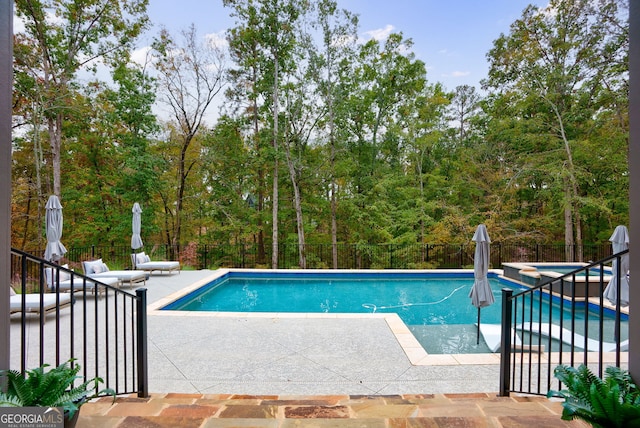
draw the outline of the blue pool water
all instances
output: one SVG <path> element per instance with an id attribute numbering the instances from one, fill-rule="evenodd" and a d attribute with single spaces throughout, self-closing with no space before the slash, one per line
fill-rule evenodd
<path id="1" fill-rule="evenodd" d="M 260 312 L 343 313 L 398 313 L 406 325 L 472 324 L 477 321 L 477 309 L 471 305 L 469 293 L 473 284 L 473 277 L 461 278 L 416 278 L 408 279 L 380 277 L 359 278 L 355 277 L 335 277 L 328 279 L 320 276 L 300 277 L 286 277 L 271 275 L 257 277 L 253 275 L 234 275 L 212 284 L 162 309 L 193 311 Z M 497 279 L 489 279 L 497 303 L 483 309 L 482 318 L 490 323 L 500 323 L 501 309 L 501 289 L 505 286 Z"/>
<path id="2" fill-rule="evenodd" d="M 243 312 L 355 313 L 397 313 L 429 353 L 466 353 L 489 352 L 482 340 L 479 346 L 476 340 L 477 307 L 472 306 L 469 294 L 474 281 L 473 274 L 415 273 L 289 273 L 241 272 L 233 271 L 162 308 L 164 310 Z M 502 288 L 511 288 L 517 292 L 522 286 L 502 280 L 494 276 L 489 278 L 496 303 L 481 310 L 481 323 L 501 324 Z M 554 307 L 554 319 L 559 319 L 560 307 Z"/>

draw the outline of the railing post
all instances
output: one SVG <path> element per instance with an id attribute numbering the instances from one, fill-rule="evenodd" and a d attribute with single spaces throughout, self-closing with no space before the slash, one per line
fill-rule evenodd
<path id="1" fill-rule="evenodd" d="M 499 396 L 510 396 L 510 379 L 511 375 L 510 371 L 511 343 L 511 329 L 512 307 L 511 298 L 513 294 L 513 290 L 506 288 L 502 288 L 502 303 L 501 338 L 500 377 Z"/>
<path id="2" fill-rule="evenodd" d="M 137 320 L 137 367 L 138 389 L 138 398 L 145 398 L 149 397 L 148 384 L 147 331 L 147 310 L 146 312 L 147 301 L 146 288 L 138 288 L 136 292 L 137 299 L 136 303 L 137 307 L 136 314 Z"/>

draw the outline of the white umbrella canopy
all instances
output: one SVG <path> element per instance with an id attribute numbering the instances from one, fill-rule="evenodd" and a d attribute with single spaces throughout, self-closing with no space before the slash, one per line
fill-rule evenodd
<path id="1" fill-rule="evenodd" d="M 49 198 L 45 207 L 46 211 L 45 215 L 46 227 L 47 244 L 44 255 L 44 259 L 48 261 L 57 261 L 61 259 L 67 251 L 63 244 L 60 241 L 62 236 L 63 222 L 62 206 L 59 199 L 56 195 L 51 195 Z"/>
<path id="2" fill-rule="evenodd" d="M 143 247 L 143 242 L 141 238 L 141 216 L 142 210 L 139 203 L 135 202 L 133 206 L 132 211 L 132 227 L 131 248 L 135 250 Z"/>
<path id="3" fill-rule="evenodd" d="M 490 240 L 485 224 L 480 224 L 477 228 L 472 240 L 477 243 L 474 256 L 474 282 L 469 295 L 472 301 L 472 305 L 478 308 L 477 337 L 477 343 L 479 343 L 480 327 L 480 308 L 492 305 L 495 301 L 488 278 L 488 271 L 490 256 Z"/>
<path id="4" fill-rule="evenodd" d="M 612 265 L 612 275 L 609 283 L 605 289 L 604 293 L 604 297 L 608 299 L 612 304 L 616 304 L 618 297 L 618 279 L 620 283 L 620 302 L 623 307 L 629 305 L 629 284 L 627 274 L 629 270 L 629 255 L 628 253 L 620 257 L 620 269 L 618 269 L 618 259 L 614 259 Z M 613 255 L 629 248 L 629 234 L 626 226 L 618 225 L 609 240 L 612 244 Z M 618 270 L 621 276 L 618 278 Z"/>

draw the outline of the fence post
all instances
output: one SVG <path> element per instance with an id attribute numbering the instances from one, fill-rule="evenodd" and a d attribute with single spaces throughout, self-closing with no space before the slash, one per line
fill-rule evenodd
<path id="1" fill-rule="evenodd" d="M 201 269 L 207 269 L 208 248 L 208 244 L 205 244 L 204 247 L 203 254 L 203 258 L 202 262 Z"/>
<path id="2" fill-rule="evenodd" d="M 506 288 L 502 288 L 502 307 L 501 334 L 500 367 L 500 375 L 499 396 L 510 396 L 510 374 L 511 340 L 511 329 L 512 307 L 511 299 L 513 294 L 513 290 Z"/>
<path id="3" fill-rule="evenodd" d="M 137 301 L 136 302 L 137 308 L 136 312 L 137 324 L 137 361 L 138 395 L 139 398 L 145 398 L 149 397 L 148 384 L 147 331 L 147 313 L 146 309 L 147 305 L 147 301 L 146 288 L 140 288 L 136 290 Z"/>

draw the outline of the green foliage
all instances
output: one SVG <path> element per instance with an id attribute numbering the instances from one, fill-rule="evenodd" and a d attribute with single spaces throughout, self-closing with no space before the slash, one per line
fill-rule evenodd
<path id="1" fill-rule="evenodd" d="M 548 397 L 559 397 L 564 398 L 562 420 L 582 419 L 596 427 L 640 427 L 640 392 L 628 372 L 617 367 L 607 367 L 604 381 L 593 374 L 587 366 L 582 365 L 577 368 L 561 365 L 555 369 L 554 376 L 568 388 L 558 391 L 549 391 Z"/>
<path id="2" fill-rule="evenodd" d="M 143 205 L 143 241 L 148 244 L 253 243 L 259 246 L 258 261 L 261 265 L 273 234 L 284 243 L 295 243 L 302 230 L 308 243 L 402 244 L 407 243 L 468 243 L 478 222 L 488 224 L 493 242 L 534 241 L 553 244 L 571 236 L 585 244 L 606 242 L 616 224 L 629 223 L 627 15 L 625 1 L 550 0 L 551 13 L 535 6 L 527 7 L 506 33 L 497 37 L 487 56 L 490 67 L 482 95 L 469 85 L 447 90 L 438 82 L 428 82 L 425 64 L 414 56 L 412 42 L 400 33 L 358 44 L 358 18 L 331 0 L 223 0 L 235 24 L 227 31 L 229 62 L 222 61 L 221 52 L 201 44 L 194 26 L 183 33 L 183 44 L 165 30 L 154 41 L 155 60 L 142 66 L 133 64 L 125 52 L 146 22 L 146 0 L 16 1 L 16 13 L 25 21 L 26 31 L 15 39 L 14 115 L 29 125 L 17 131 L 12 154 L 12 246 L 36 253 L 44 247 L 43 205 L 56 183 L 54 165 L 62 165 L 60 193 L 65 214 L 63 242 L 68 247 L 95 245 L 130 245 L 132 202 Z M 105 53 L 113 81 L 81 82 L 74 76 L 81 60 Z M 160 124 L 151 107 L 162 101 L 169 102 L 170 121 Z M 217 94 L 226 96 L 215 124 L 207 122 Z M 63 86 L 41 80 L 46 65 Z M 98 21 L 88 20 L 100 7 L 105 7 Z M 278 197 L 271 192 L 277 167 Z M 51 64 L 44 63 L 46 50 L 54 53 Z M 36 28 L 46 29 L 43 40 L 36 37 Z M 62 19 L 40 25 L 54 14 Z"/>
<path id="3" fill-rule="evenodd" d="M 0 407 L 62 407 L 71 419 L 81 405 L 87 401 L 98 396 L 107 394 L 115 396 L 115 392 L 110 389 L 97 390 L 99 383 L 103 382 L 101 378 L 92 379 L 75 386 L 76 380 L 83 378 L 77 375 L 81 367 L 75 363 L 73 359 L 47 371 L 48 364 L 26 371 L 26 378 L 20 372 L 13 370 L 4 370 L 0 373 L 7 377 L 7 393 L 0 393 Z"/>

